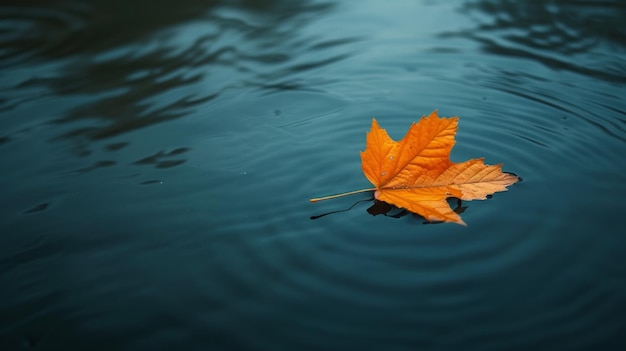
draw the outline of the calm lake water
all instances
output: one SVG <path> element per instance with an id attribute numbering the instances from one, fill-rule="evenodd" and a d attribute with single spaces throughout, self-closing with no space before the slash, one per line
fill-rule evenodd
<path id="1" fill-rule="evenodd" d="M 626 3 L 622 1 L 238 1 L 4 0 L 0 8 L 0 350 L 626 350 L 626 198 Z M 371 186 L 361 172 L 360 155 L 373 115 L 395 140 L 401 138 L 412 122 L 436 109 L 443 116 L 460 116 L 453 162 L 481 156 L 524 179 L 488 201 L 463 202 L 466 227 L 453 224 L 426 225 L 420 216 L 370 216 L 371 195 L 365 194 L 312 204 L 307 199 Z M 312 216 L 349 208 L 353 209 L 310 220 Z"/>

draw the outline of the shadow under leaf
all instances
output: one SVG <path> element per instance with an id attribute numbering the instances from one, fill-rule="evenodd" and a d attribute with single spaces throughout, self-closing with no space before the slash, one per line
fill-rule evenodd
<path id="1" fill-rule="evenodd" d="M 361 203 L 373 201 L 373 203 L 367 210 L 368 213 L 373 216 L 381 215 L 392 218 L 398 219 L 408 215 L 412 215 L 418 218 L 424 219 L 423 225 L 424 224 L 434 224 L 445 223 L 442 221 L 431 221 L 425 220 L 424 217 L 383 201 L 378 200 L 373 197 L 371 198 L 357 201 L 348 208 L 346 209 L 332 211 L 317 215 L 311 216 L 310 219 L 313 220 L 332 214 L 350 211 L 357 205 Z M 447 201 L 452 206 L 454 205 L 453 211 L 459 215 L 465 212 L 468 206 L 463 206 L 462 200 L 455 198 L 448 198 Z"/>

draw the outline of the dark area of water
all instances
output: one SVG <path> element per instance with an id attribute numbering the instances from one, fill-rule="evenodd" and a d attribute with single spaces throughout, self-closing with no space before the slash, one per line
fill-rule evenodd
<path id="1" fill-rule="evenodd" d="M 626 4 L 621 1 L 267 1 L 113 1 L 7 1 L 0 6 L 0 350 L 626 350 L 626 236 L 622 221 L 626 191 Z M 395 140 L 404 134 L 411 122 L 437 108 L 441 116 L 460 116 L 453 162 L 482 156 L 525 179 L 489 200 L 462 203 L 465 227 L 452 224 L 424 225 L 422 218 L 392 210 L 385 216 L 371 216 L 369 193 L 311 205 L 307 199 L 371 186 L 362 174 L 359 157 L 373 115 Z M 354 208 L 311 220 L 311 216 L 350 208 Z"/>

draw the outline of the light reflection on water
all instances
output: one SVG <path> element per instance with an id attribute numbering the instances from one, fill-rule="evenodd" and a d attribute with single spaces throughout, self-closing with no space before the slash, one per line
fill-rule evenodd
<path id="1" fill-rule="evenodd" d="M 616 349 L 625 339 L 619 334 L 626 312 L 623 252 L 626 242 L 619 228 L 626 181 L 623 171 L 626 131 L 623 54 L 626 35 L 620 24 L 626 8 L 621 3 L 470 1 L 460 3 L 400 2 L 382 7 L 380 2 L 254 1 L 227 2 L 182 0 L 177 2 L 110 1 L 5 3 L 0 8 L 0 152 L 3 160 L 0 239 L 1 347 L 55 349 L 71 341 L 78 349 L 171 349 L 171 345 L 197 349 L 442 349 Z M 359 156 L 372 115 L 396 138 L 400 138 L 413 120 L 437 108 L 442 116 L 461 116 L 453 161 L 483 156 L 525 179 L 489 201 L 464 203 L 467 228 L 448 225 L 422 225 L 423 219 L 410 215 L 397 219 L 367 214 L 368 203 L 311 222 L 310 216 L 347 207 L 369 195 L 311 205 L 307 198 L 370 186 L 361 174 Z"/>

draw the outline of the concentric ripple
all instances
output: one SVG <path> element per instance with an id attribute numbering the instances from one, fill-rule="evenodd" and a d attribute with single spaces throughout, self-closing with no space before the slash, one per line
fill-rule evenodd
<path id="1" fill-rule="evenodd" d="M 618 350 L 624 345 L 626 241 L 622 231 L 626 121 L 622 25 L 624 6 L 607 0 L 601 4 L 564 2 L 468 1 L 463 4 L 403 1 L 391 6 L 375 0 L 356 2 L 281 1 L 226 2 L 180 1 L 177 5 L 94 1 L 78 6 L 0 7 L 0 29 L 2 77 L 0 96 L 0 150 L 3 161 L 0 234 L 0 349 L 215 350 Z M 412 122 L 436 109 L 441 116 L 460 116 L 452 161 L 481 157 L 524 179 L 488 201 L 462 202 L 467 228 L 453 224 L 425 224 L 420 216 L 369 215 L 373 195 L 367 193 L 311 204 L 307 199 L 371 186 L 362 174 L 359 155 L 374 116 L 395 140 L 402 137 Z"/>

